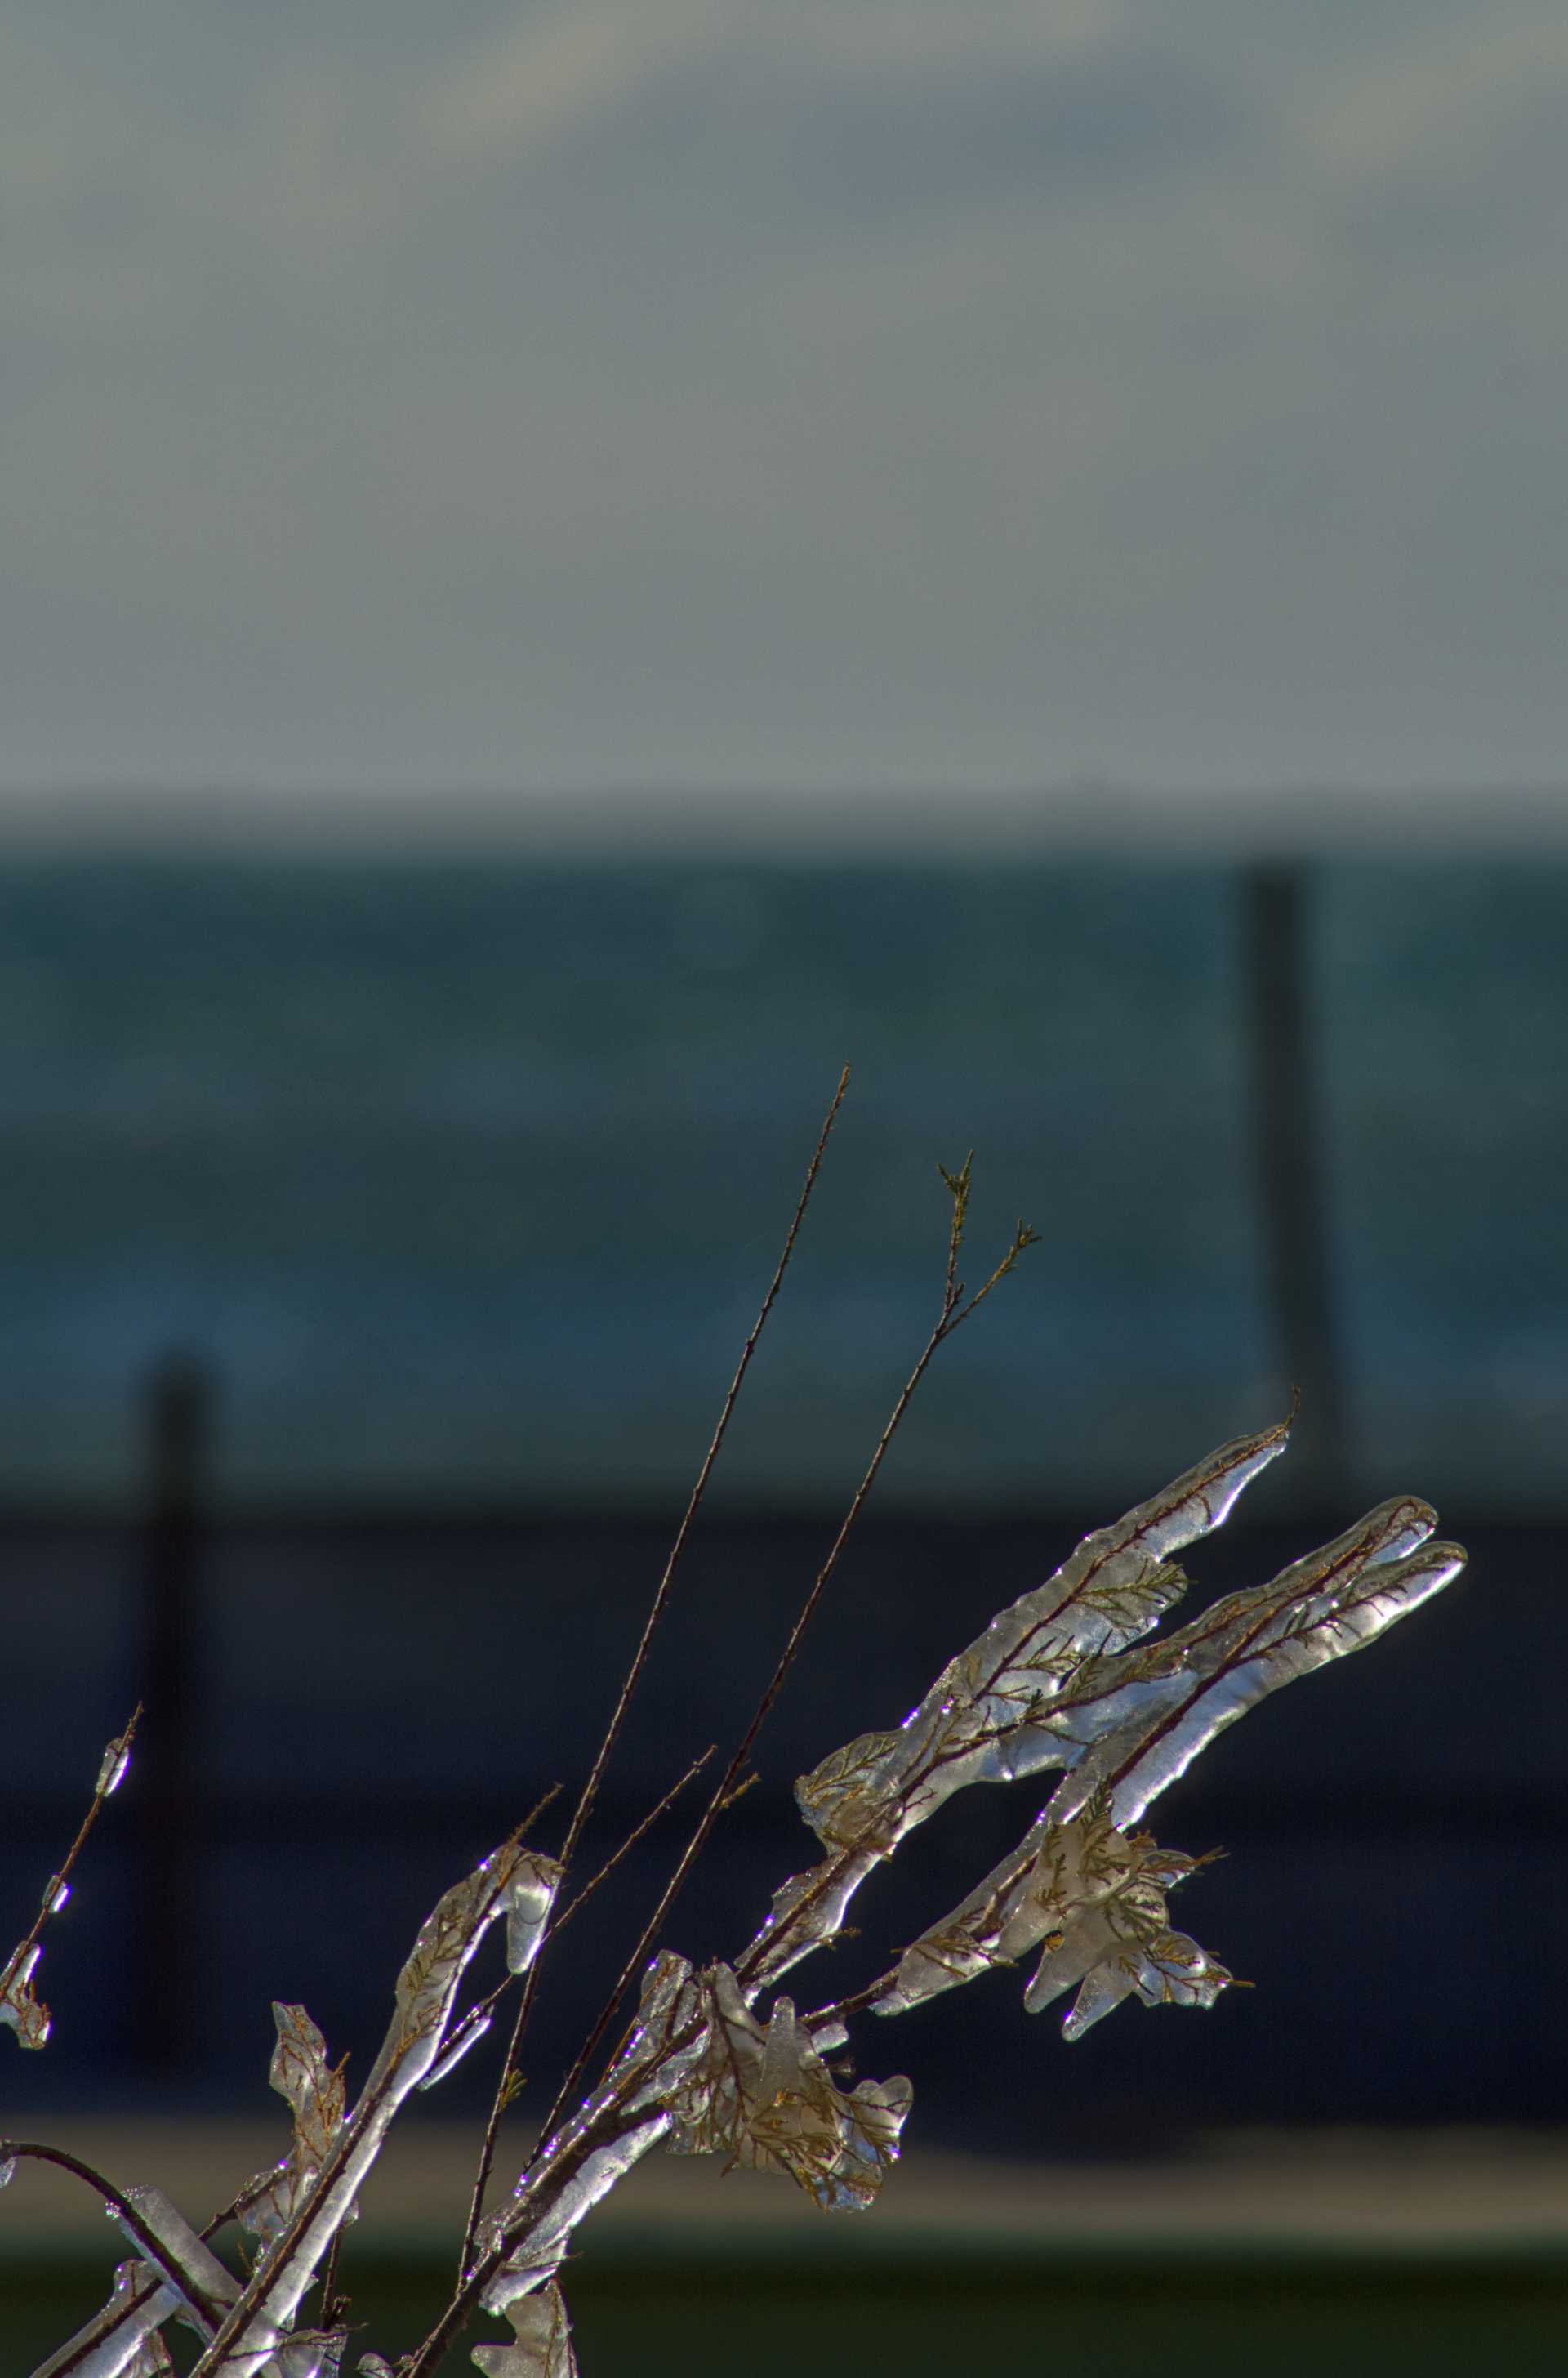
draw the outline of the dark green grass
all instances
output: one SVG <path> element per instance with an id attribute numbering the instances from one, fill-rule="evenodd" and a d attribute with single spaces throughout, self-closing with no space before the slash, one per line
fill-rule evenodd
<path id="1" fill-rule="evenodd" d="M 1386 2259 L 1203 2252 L 1184 2258 L 1095 2253 L 1027 2260 L 904 2251 L 870 2258 L 714 2255 L 587 2254 L 570 2273 L 569 2294 L 584 2378 L 861 2378 L 868 2370 L 895 2370 L 901 2378 L 1070 2367 L 1077 2378 L 1369 2378 L 1408 2368 L 1427 2378 L 1548 2378 L 1568 2367 L 1568 2254 L 1442 2255 Z M 102 2276 L 75 2261 L 29 2268 L 0 2263 L 0 2374 L 20 2378 L 102 2299 Z M 354 2259 L 355 2310 L 365 2324 L 356 2348 L 398 2352 L 423 2333 L 444 2288 L 439 2265 Z M 447 2362 L 451 2376 L 473 2368 L 462 2347 Z"/>

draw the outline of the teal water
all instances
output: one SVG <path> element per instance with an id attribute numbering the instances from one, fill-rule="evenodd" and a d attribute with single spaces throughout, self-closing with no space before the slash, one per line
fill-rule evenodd
<path id="1" fill-rule="evenodd" d="M 8 866 L 0 881 L 1 1473 L 7 1492 L 113 1498 L 131 1478 L 136 1382 L 172 1344 L 203 1354 L 222 1382 L 221 1470 L 233 1493 L 336 1497 L 670 1499 L 688 1479 L 772 1264 L 840 1063 L 856 1064 L 851 1101 L 727 1462 L 728 1492 L 788 1502 L 835 1496 L 855 1473 L 925 1331 L 940 1285 L 945 1210 L 935 1166 L 976 1149 L 976 1267 L 1023 1214 L 1046 1234 L 1023 1275 L 946 1353 L 886 1482 L 906 1500 L 1053 1502 L 1147 1478 L 1272 1411 L 1285 1389 L 1261 1284 L 1246 1162 L 1233 876 L 1221 865 L 759 866 L 76 861 Z M 1379 1491 L 1395 1482 L 1501 1508 L 1556 1507 L 1568 1402 L 1568 868 L 1321 867 L 1312 877 L 1336 1290 L 1358 1457 Z"/>

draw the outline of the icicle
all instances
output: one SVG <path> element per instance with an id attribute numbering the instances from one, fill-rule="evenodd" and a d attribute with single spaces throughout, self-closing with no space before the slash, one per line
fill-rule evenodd
<path id="1" fill-rule="evenodd" d="M 507 1935 L 506 1955 L 509 1970 L 517 1976 L 527 1973 L 535 1959 L 564 1871 L 557 1861 L 536 1853 L 526 1853 L 521 1857 L 517 1873 L 506 1894 Z"/>
<path id="2" fill-rule="evenodd" d="M 491 2027 L 494 2016 L 487 2011 L 474 2010 L 451 2036 L 449 2043 L 437 2062 L 418 2084 L 421 2092 L 427 2092 L 444 2082 Z"/>

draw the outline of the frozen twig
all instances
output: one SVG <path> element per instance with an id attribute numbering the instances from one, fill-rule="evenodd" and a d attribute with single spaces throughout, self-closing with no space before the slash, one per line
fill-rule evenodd
<path id="1" fill-rule="evenodd" d="M 614 1708 L 576 1805 L 559 1856 L 563 1871 L 569 1868 L 646 1666 L 652 1644 L 668 1605 L 674 1581 L 758 1344 L 781 1290 L 849 1083 L 850 1067 L 843 1069 L 818 1136 L 775 1269 L 739 1357 Z M 468 2265 L 490 2176 L 500 2121 L 515 2093 L 518 2060 L 532 2011 L 538 1976 L 535 1968 L 524 1985 L 481 2146 L 459 2264 L 459 2280 Z"/>
<path id="2" fill-rule="evenodd" d="M 138 1702 L 123 1732 L 107 1745 L 101 1761 L 91 1799 L 62 1866 L 47 1881 L 30 1928 L 0 1971 L 0 2024 L 12 2028 L 23 2048 L 42 2049 L 52 2031 L 49 2011 L 35 1996 L 32 1981 L 42 1952 L 42 1935 L 50 1919 L 63 1909 L 70 1897 L 73 1870 L 104 1806 L 124 1779 L 143 1706 Z"/>
<path id="3" fill-rule="evenodd" d="M 1189 1584 L 1173 1555 L 1222 1524 L 1243 1488 L 1285 1448 L 1288 1421 L 1224 1446 L 1111 1525 L 1085 1537 L 1045 1583 L 1016 1598 L 946 1664 L 904 1723 L 854 1738 L 797 1782 L 796 1800 L 824 1855 L 784 1884 L 740 1955 L 696 1969 L 662 1943 L 663 1926 L 717 1820 L 751 1781 L 751 1755 L 908 1407 L 938 1350 L 1011 1272 L 1035 1235 L 1023 1224 L 978 1291 L 963 1281 L 973 1161 L 942 1175 L 952 1204 L 939 1311 L 758 1701 L 510 2193 L 486 2216 L 483 2202 L 540 1953 L 708 1761 L 704 1752 L 557 1916 L 555 1902 L 622 1724 L 758 1335 L 772 1308 L 845 1087 L 839 1082 L 771 1289 L 745 1351 L 558 1861 L 509 1840 L 437 1903 L 399 1977 L 392 2025 L 356 2104 L 304 2007 L 277 2005 L 272 2081 L 293 2116 L 290 2149 L 199 2236 L 154 2188 L 121 2189 L 54 2150 L 16 2148 L 65 2165 L 98 2189 L 135 2250 L 103 2311 L 34 2378 L 148 2378 L 169 2368 L 162 2327 L 181 2319 L 201 2340 L 194 2378 L 337 2378 L 348 2340 L 334 2284 L 338 2246 L 389 2123 L 412 2090 L 437 2084 L 483 2034 L 502 1991 L 521 1977 L 521 2004 L 486 2131 L 456 2284 L 433 2330 L 398 2366 L 397 2378 L 430 2378 L 475 2310 L 505 2319 L 511 2338 L 473 2348 L 484 2378 L 573 2378 L 577 2368 L 558 2274 L 578 2225 L 654 2146 L 790 2178 L 827 2211 L 865 2210 L 896 2158 L 914 2093 L 904 2075 L 843 2085 L 834 2056 L 856 2015 L 897 2016 L 937 1994 L 1033 1958 L 1023 2002 L 1032 2012 L 1073 1994 L 1062 2030 L 1072 2040 L 1125 2000 L 1208 2009 L 1233 1982 L 1224 1964 L 1169 1922 L 1168 1893 L 1208 1861 L 1161 1846 L 1137 1826 L 1150 1806 L 1220 1732 L 1278 1687 L 1371 1644 L 1457 1575 L 1464 1553 L 1434 1540 L 1435 1514 L 1413 1496 L 1394 1498 L 1262 1586 L 1221 1598 L 1182 1627 L 1158 1631 Z M 892 1950 L 874 1979 L 802 2015 L 776 1985 L 797 1963 L 842 1935 L 854 1894 L 957 1791 L 1047 1771 L 1055 1788 L 1018 1844 L 951 1910 Z M 485 1930 L 505 1916 L 508 1978 L 459 2017 L 461 1978 Z M 242 2285 L 205 2242 L 231 2216 L 257 2241 L 254 2266 Z M 598 2052 L 634 1982 L 638 2010 L 591 2087 Z M 389 2364 L 368 2355 L 360 2378 L 391 2378 Z M 56 1883 L 63 1882 L 97 1811 L 97 1800 Z M 320 2328 L 300 2324 L 311 2290 Z"/>
<path id="4" fill-rule="evenodd" d="M 868 1499 L 896 1434 L 938 1350 L 1012 1266 L 1036 1235 L 1020 1222 L 1011 1249 L 977 1294 L 968 1301 L 957 1267 L 971 1186 L 971 1159 L 956 1176 L 941 1171 L 952 1199 L 947 1266 L 939 1316 L 894 1404 L 823 1564 L 807 1595 L 756 1709 L 641 1934 L 544 2123 L 546 2133 L 587 2071 L 629 1987 L 640 1972 L 690 1872 L 748 1767 L 756 1742 L 796 1661 L 801 1643 Z"/>

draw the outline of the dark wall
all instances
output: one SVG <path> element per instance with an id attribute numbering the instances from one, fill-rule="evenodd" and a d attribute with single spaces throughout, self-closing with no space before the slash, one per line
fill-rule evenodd
<path id="1" fill-rule="evenodd" d="M 53 1928 L 40 1979 L 57 2023 L 46 2058 L 10 2060 L 7 2095 L 43 2104 L 170 2089 L 234 2109 L 265 2105 L 270 1998 L 300 1999 L 361 2070 L 381 2032 L 391 1978 L 427 1905 L 553 1783 L 580 1784 L 668 1543 L 667 1520 L 568 1515 L 455 1523 L 282 1520 L 223 1526 L 193 1549 L 187 1705 L 161 1717 L 180 1735 L 178 1800 L 160 1799 L 159 1724 L 86 1856 L 74 1904 Z M 999 2149 L 1125 2148 L 1233 2120 L 1568 2120 L 1558 1979 L 1568 1953 L 1568 1753 L 1555 1685 L 1568 1651 L 1561 1534 L 1475 1529 L 1469 1573 L 1371 1651 L 1280 1693 L 1219 1741 L 1151 1814 L 1160 1841 L 1229 1856 L 1182 1889 L 1177 1919 L 1252 1983 L 1206 2015 L 1124 2008 L 1072 2049 L 1020 2007 L 1022 1976 L 996 1976 L 893 2025 L 862 2023 L 856 2046 L 868 2072 L 909 2071 L 927 2137 Z M 775 1885 L 816 1853 L 789 1797 L 794 1776 L 866 1726 L 893 1723 L 997 1607 L 1048 1573 L 1096 1511 L 945 1523 L 889 1514 L 866 1520 L 760 1748 L 760 1784 L 727 1818 L 668 1930 L 688 1954 L 735 1954 Z M 72 1830 L 102 1744 L 138 1689 L 147 1638 L 146 1542 L 122 1532 L 36 1524 L 0 1536 L 0 1603 L 13 1613 L 5 1689 L 8 1821 L 0 1848 L 0 1906 L 25 1912 Z M 704 1519 L 582 1858 L 586 1874 L 708 1741 L 732 1746 L 833 1530 L 829 1518 L 716 1515 Z M 856 1903 L 864 1936 L 807 1967 L 814 2003 L 879 1969 L 883 1953 L 953 1903 L 1018 1836 L 1045 1796 L 1039 1783 L 960 1795 Z M 685 1836 L 672 1815 L 574 1928 L 543 1991 L 528 2069 L 545 2077 L 569 2057 Z M 1350 1515 L 1230 1527 L 1190 1555 L 1195 1599 L 1267 1576 Z"/>

